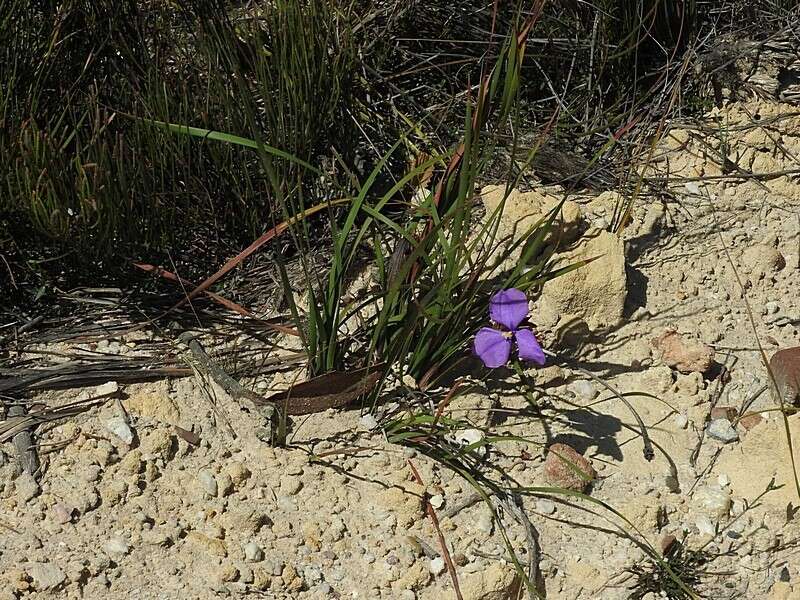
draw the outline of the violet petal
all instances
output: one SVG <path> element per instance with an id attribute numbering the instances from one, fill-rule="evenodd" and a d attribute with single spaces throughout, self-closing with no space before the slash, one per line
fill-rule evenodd
<path id="1" fill-rule="evenodd" d="M 475 353 L 482 361 L 486 367 L 495 368 L 505 365 L 509 360 L 511 349 L 511 342 L 500 331 L 490 328 L 484 327 L 479 330 L 475 337 L 474 344 L 474 349 Z"/>
<path id="2" fill-rule="evenodd" d="M 545 364 L 545 355 L 541 346 L 535 336 L 533 332 L 527 329 L 521 329 L 516 331 L 515 335 L 520 359 L 533 362 L 541 366 Z"/>
<path id="3" fill-rule="evenodd" d="M 528 314 L 528 301 L 525 293 L 517 289 L 512 288 L 507 290 L 502 290 L 498 292 L 491 298 L 489 310 L 490 318 L 494 321 L 504 326 L 510 330 L 515 330 Z"/>

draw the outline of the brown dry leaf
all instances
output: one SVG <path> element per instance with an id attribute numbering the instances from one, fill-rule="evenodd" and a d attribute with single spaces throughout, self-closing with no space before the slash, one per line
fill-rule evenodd
<path id="1" fill-rule="evenodd" d="M 200 436 L 196 432 L 185 429 L 176 425 L 174 428 L 176 434 L 189 444 L 195 446 L 199 445 L 201 440 Z"/>
<path id="2" fill-rule="evenodd" d="M 330 408 L 340 408 L 348 405 L 374 388 L 382 375 L 384 365 L 381 364 L 348 372 L 333 372 L 322 375 L 293 386 L 284 392 L 269 396 L 266 400 L 284 408 L 289 415 L 302 415 L 321 412 Z"/>

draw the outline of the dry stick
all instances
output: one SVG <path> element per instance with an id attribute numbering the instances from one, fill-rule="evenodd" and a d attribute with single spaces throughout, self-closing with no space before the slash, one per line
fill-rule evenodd
<path id="1" fill-rule="evenodd" d="M 38 474 L 40 463 L 33 435 L 33 429 L 35 425 L 32 424 L 16 433 L 13 437 L 13 444 L 20 470 L 34 477 Z M 13 405 L 8 410 L 8 417 L 23 417 L 27 416 L 27 410 L 25 406 L 21 405 Z"/>
<path id="2" fill-rule="evenodd" d="M 721 370 L 716 380 L 716 384 L 712 400 L 702 428 L 700 434 L 697 444 L 690 455 L 689 462 L 692 467 L 694 467 L 699 456 L 700 451 L 705 438 L 706 424 L 711 421 L 711 411 L 713 411 L 722 395 L 722 388 L 724 385 L 726 377 L 729 378 L 730 374 L 729 370 L 725 365 L 721 365 Z M 713 464 L 713 458 L 711 464 Z"/>
<path id="3" fill-rule="evenodd" d="M 524 509 L 522 502 L 522 497 L 518 494 L 512 492 L 511 497 L 507 499 L 499 495 L 496 496 L 496 502 L 505 508 L 506 511 L 510 513 L 525 530 L 526 539 L 529 551 L 528 554 L 528 578 L 535 588 L 541 593 L 540 585 L 542 580 L 542 576 L 540 568 L 541 548 L 539 541 L 539 533 L 528 517 Z"/>
<path id="4" fill-rule="evenodd" d="M 433 524 L 442 550 L 442 554 L 447 566 L 454 588 L 457 600 L 463 600 L 454 564 L 452 560 L 444 537 L 441 530 L 435 511 L 426 494 L 424 499 L 427 513 Z M 422 486 L 424 486 L 424 482 L 410 459 L 408 459 L 408 464 L 416 481 Z"/>

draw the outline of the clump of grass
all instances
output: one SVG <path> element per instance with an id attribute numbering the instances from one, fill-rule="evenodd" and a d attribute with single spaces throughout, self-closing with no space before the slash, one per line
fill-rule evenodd
<path id="1" fill-rule="evenodd" d="M 695 590 L 707 574 L 706 567 L 713 559 L 706 549 L 689 549 L 684 542 L 675 540 L 665 551 L 662 561 L 651 561 L 640 563 L 628 568 L 626 572 L 632 575 L 636 581 L 630 588 L 629 600 L 644 598 L 650 592 L 670 600 L 693 600 L 697 596 L 687 591 L 687 587 Z M 676 576 L 684 584 L 680 586 L 676 580 Z"/>

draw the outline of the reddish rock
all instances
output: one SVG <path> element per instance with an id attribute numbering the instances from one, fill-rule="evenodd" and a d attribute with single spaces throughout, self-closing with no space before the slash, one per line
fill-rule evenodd
<path id="1" fill-rule="evenodd" d="M 662 555 L 667 555 L 673 548 L 673 547 L 677 542 L 675 535 L 667 534 L 662 537 L 659 543 Z"/>
<path id="2" fill-rule="evenodd" d="M 651 340 L 652 345 L 661 354 L 661 359 L 666 365 L 683 373 L 697 372 L 702 373 L 709 371 L 714 362 L 715 350 L 709 346 L 700 342 L 683 337 L 675 329 L 667 329 L 663 334 Z"/>
<path id="3" fill-rule="evenodd" d="M 741 418 L 738 422 L 744 429 L 748 431 L 756 426 L 762 422 L 763 422 L 763 418 L 760 414 L 756 413 L 752 413 L 746 415 Z"/>
<path id="4" fill-rule="evenodd" d="M 729 421 L 733 422 L 738 415 L 738 411 L 735 407 L 725 406 L 718 406 L 711 409 L 710 416 L 711 419 L 726 419 Z"/>
<path id="5" fill-rule="evenodd" d="M 544 464 L 545 477 L 551 485 L 582 492 L 595 479 L 597 474 L 590 462 L 573 448 L 565 444 L 557 443 L 550 446 Z"/>
<path id="6" fill-rule="evenodd" d="M 789 404 L 800 404 L 800 347 L 793 347 L 778 351 L 770 358 L 770 368 L 779 388 L 784 403 Z"/>

